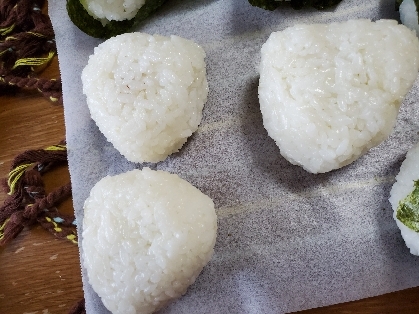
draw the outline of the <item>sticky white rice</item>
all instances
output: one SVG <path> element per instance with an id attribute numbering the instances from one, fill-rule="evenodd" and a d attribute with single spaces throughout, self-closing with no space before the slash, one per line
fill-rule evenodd
<path id="1" fill-rule="evenodd" d="M 212 200 L 190 184 L 176 175 L 161 171 L 155 171 L 145 168 L 141 171 L 135 170 L 112 177 L 105 177 L 94 186 L 84 206 L 84 214 L 82 240 L 84 266 L 87 271 L 89 283 L 101 298 L 105 306 L 114 314 L 122 314 L 151 313 L 163 307 L 172 300 L 181 296 L 194 281 L 212 256 L 216 238 L 217 220 Z"/>
<path id="2" fill-rule="evenodd" d="M 137 13 L 140 8 L 145 4 L 145 0 L 84 0 L 84 6 L 89 13 L 89 14 L 98 19 L 102 20 L 103 25 L 112 20 L 119 21 L 132 19 Z"/>
<path id="3" fill-rule="evenodd" d="M 411 87 L 417 75 L 419 67 L 419 41 L 411 30 L 393 20 L 382 20 L 375 22 L 367 20 L 351 20 L 343 23 L 304 25 L 297 25 L 271 35 L 261 50 L 259 97 L 264 126 L 279 147 L 282 155 L 293 164 L 300 165 L 309 172 L 316 173 L 326 172 L 347 165 L 387 138 L 393 129 L 401 102 Z"/>
<path id="4" fill-rule="evenodd" d="M 133 162 L 156 162 L 164 160 L 168 155 L 178 151 L 197 128 L 201 120 L 203 107 L 208 95 L 208 84 L 206 79 L 205 52 L 201 47 L 192 41 L 175 36 L 168 37 L 138 33 L 130 33 L 114 37 L 100 44 L 94 51 L 82 73 L 83 92 L 86 94 L 87 102 L 91 115 L 101 131 L 120 153 Z"/>
<path id="5" fill-rule="evenodd" d="M 406 26 L 411 29 L 415 31 L 418 36 L 419 34 L 418 12 L 414 0 L 404 0 L 400 6 L 399 8 L 400 18 L 401 22 Z"/>
<path id="6" fill-rule="evenodd" d="M 402 164 L 399 173 L 396 177 L 396 181 L 393 186 L 390 193 L 390 202 L 394 211 L 393 216 L 396 221 L 398 227 L 400 228 L 402 236 L 407 246 L 410 250 L 411 254 L 419 255 L 419 233 L 409 228 L 397 219 L 396 215 L 398 206 L 400 201 L 410 194 L 411 194 L 414 188 L 413 182 L 419 180 L 419 143 L 408 151 L 405 159 Z"/>

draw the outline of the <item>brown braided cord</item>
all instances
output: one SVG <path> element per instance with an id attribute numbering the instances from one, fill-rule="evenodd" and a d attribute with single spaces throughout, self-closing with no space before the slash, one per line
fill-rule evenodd
<path id="1" fill-rule="evenodd" d="M 6 220 L 12 216 L 16 211 L 20 211 L 24 209 L 27 204 L 29 204 L 45 193 L 42 179 L 40 173 L 34 170 L 30 170 L 25 172 L 22 179 L 18 183 L 16 188 L 16 192 L 12 194 L 7 197 L 4 203 L 0 208 L 0 225 L 4 224 Z M 6 191 L 10 191 L 8 189 L 7 181 L 3 180 L 3 184 L 6 190 Z"/>
<path id="2" fill-rule="evenodd" d="M 71 184 L 69 183 L 58 188 L 46 195 L 43 184 L 42 175 L 54 166 L 67 161 L 67 152 L 65 146 L 61 143 L 42 150 L 33 150 L 27 151 L 17 156 L 12 163 L 12 165 L 8 180 L 3 181 L 4 188 L 9 195 L 0 209 L 0 245 L 5 245 L 13 239 L 22 231 L 24 227 L 32 225 L 37 222 L 44 228 L 52 233 L 58 238 L 65 238 L 77 244 L 77 239 L 74 221 L 75 219 L 74 215 L 68 216 L 63 216 L 59 214 L 56 207 L 63 200 L 71 196 Z"/>
<path id="3" fill-rule="evenodd" d="M 6 75 L 4 76 L 0 76 L 0 83 L 2 82 L 10 86 L 16 86 L 20 88 L 29 89 L 36 89 L 52 101 L 57 101 L 58 103 L 62 103 L 62 99 L 61 80 L 52 79 L 48 79 L 29 77 L 24 78 L 16 76 L 10 75 Z"/>
<path id="4" fill-rule="evenodd" d="M 22 219 L 23 219 L 21 223 L 24 225 L 29 225 L 35 222 L 42 210 L 51 208 L 55 206 L 59 201 L 71 195 L 71 184 L 69 183 L 56 189 L 43 198 L 36 201 L 35 203 L 27 205 L 25 209 L 22 213 Z"/>
<path id="5" fill-rule="evenodd" d="M 19 88 L 27 90 L 37 90 L 52 101 L 62 104 L 61 90 L 61 81 L 57 79 L 50 80 L 46 79 L 41 79 L 37 77 L 37 71 L 50 62 L 52 56 L 56 54 L 56 45 L 52 25 L 48 16 L 42 13 L 41 9 L 46 1 L 42 0 L 0 0 L 0 94 L 13 89 Z"/>
<path id="6" fill-rule="evenodd" d="M 29 226 L 40 220 L 42 226 L 49 231 L 58 237 L 58 233 L 54 231 L 54 225 L 49 224 L 44 221 L 46 215 L 45 211 L 54 207 L 61 201 L 71 195 L 71 185 L 67 184 L 58 188 L 44 197 L 32 204 L 28 204 L 23 211 L 16 211 L 9 217 L 4 229 L 4 236 L 0 241 L 0 245 L 6 244 L 16 237 L 22 230 L 25 226 Z M 65 232 L 61 233 L 59 237 L 65 237 L 70 234 L 74 234 L 72 230 L 67 229 Z"/>
<path id="7" fill-rule="evenodd" d="M 21 210 L 28 204 L 45 195 L 44 187 L 43 186 L 42 173 L 47 171 L 51 167 L 59 163 L 63 163 L 67 162 L 67 154 L 66 150 L 47 151 L 45 150 L 31 150 L 18 154 L 12 162 L 11 171 L 21 165 L 34 163 L 32 167 L 34 169 L 29 169 L 24 172 L 22 178 L 16 183 L 15 192 L 10 194 L 6 199 L 4 203 L 0 208 L 0 225 L 2 225 L 7 218 L 16 210 Z M 11 192 L 6 179 L 2 180 L 2 182 L 5 192 Z M 35 163 L 37 165 L 35 170 Z"/>
<path id="8" fill-rule="evenodd" d="M 67 163 L 67 150 L 51 150 L 47 151 L 43 149 L 39 149 L 37 150 L 29 150 L 22 153 L 15 157 L 11 164 L 11 168 L 15 168 L 20 165 L 26 163 L 30 163 L 37 162 L 42 166 L 39 170 L 40 173 L 44 172 L 46 167 L 51 164 L 63 163 Z M 57 146 L 63 146 L 63 142 L 60 142 Z"/>

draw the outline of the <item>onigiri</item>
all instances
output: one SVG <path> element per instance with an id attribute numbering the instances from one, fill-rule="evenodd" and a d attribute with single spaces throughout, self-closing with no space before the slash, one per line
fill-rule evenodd
<path id="1" fill-rule="evenodd" d="M 208 85 L 206 77 L 205 52 L 201 47 L 192 41 L 176 36 L 165 37 L 158 35 L 150 35 L 138 32 L 124 34 L 108 39 L 97 47 L 89 58 L 87 66 L 82 71 L 83 89 L 91 115 L 100 130 L 119 152 L 132 162 L 156 162 L 164 160 L 168 155 L 178 151 L 197 128 L 202 118 L 202 111 L 208 95 Z"/>
<path id="2" fill-rule="evenodd" d="M 145 168 L 141 170 L 134 170 L 115 176 L 108 176 L 99 181 L 92 189 L 84 205 L 84 213 L 82 239 L 83 264 L 87 271 L 88 281 L 101 299 L 106 308 L 115 314 L 151 313 L 165 306 L 171 301 L 181 296 L 195 280 L 213 254 L 217 228 L 217 219 L 213 202 L 210 198 L 186 181 L 174 174 Z"/>
<path id="3" fill-rule="evenodd" d="M 393 209 L 393 216 L 400 230 L 407 247 L 410 249 L 411 254 L 415 255 L 419 255 L 419 143 L 408 151 L 405 159 L 402 164 L 399 173 L 396 177 L 396 181 L 391 190 L 389 200 Z"/>
<path id="4" fill-rule="evenodd" d="M 419 40 L 412 31 L 393 20 L 380 20 L 376 22 L 364 19 L 328 24 L 298 25 L 271 34 L 261 50 L 259 93 L 260 108 L 263 116 L 263 122 L 269 136 L 274 139 L 280 150 L 281 155 L 293 164 L 301 166 L 308 171 L 314 173 L 327 172 L 347 165 L 387 138 L 394 127 L 401 103 L 417 76 L 419 65 Z"/>

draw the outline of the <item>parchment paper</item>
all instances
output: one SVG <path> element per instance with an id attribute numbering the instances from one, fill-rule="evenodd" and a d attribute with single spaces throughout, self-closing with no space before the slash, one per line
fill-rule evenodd
<path id="1" fill-rule="evenodd" d="M 298 23 L 342 21 L 352 18 L 397 18 L 393 0 L 345 0 L 333 11 L 320 12 L 315 10 L 280 10 L 270 12 L 249 6 L 247 0 L 171 0 L 139 29 L 144 32 L 166 35 L 174 34 L 194 40 L 205 49 L 210 91 L 200 128 L 180 151 L 163 162 L 147 166 L 176 173 L 213 198 L 218 216 L 218 235 L 214 256 L 187 294 L 161 312 L 166 313 L 275 313 L 290 312 L 368 297 L 419 285 L 419 259 L 409 254 L 392 217 L 392 210 L 388 201 L 390 188 L 407 151 L 419 138 L 418 81 L 403 103 L 396 127 L 390 138 L 347 167 L 325 174 L 311 174 L 281 158 L 278 149 L 263 127 L 257 96 L 258 76 L 257 67 L 260 49 L 270 33 Z M 82 231 L 83 203 L 92 187 L 100 178 L 144 166 L 126 161 L 102 135 L 90 117 L 82 89 L 80 74 L 95 46 L 101 42 L 82 33 L 70 21 L 66 13 L 64 0 L 50 0 L 49 10 L 55 30 L 63 85 L 66 129 L 74 203 L 80 235 Z M 108 313 L 88 283 L 85 272 L 82 266 L 87 312 L 91 314 Z"/>

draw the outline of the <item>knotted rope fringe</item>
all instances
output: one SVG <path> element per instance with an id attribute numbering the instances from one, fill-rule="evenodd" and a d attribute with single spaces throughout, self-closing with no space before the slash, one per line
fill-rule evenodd
<path id="1" fill-rule="evenodd" d="M 5 245 L 17 236 L 25 226 L 30 226 L 37 222 L 44 228 L 53 234 L 58 238 L 63 238 L 77 244 L 77 239 L 75 221 L 74 215 L 60 215 L 56 206 L 65 199 L 71 196 L 71 184 L 69 183 L 58 188 L 47 195 L 44 189 L 42 175 L 50 169 L 59 164 L 67 162 L 67 153 L 65 144 L 58 144 L 42 150 L 33 150 L 27 151 L 17 156 L 12 163 L 12 166 L 7 179 L 2 182 L 9 195 L 0 209 L 0 245 Z"/>
<path id="2" fill-rule="evenodd" d="M 56 47 L 53 30 L 49 17 L 41 12 L 41 9 L 44 4 L 45 0 L 0 0 L 0 91 L 15 88 L 22 88 L 32 90 L 37 90 L 53 102 L 62 103 L 61 83 L 60 79 L 43 79 L 36 77 L 36 71 L 49 63 L 56 54 Z"/>

